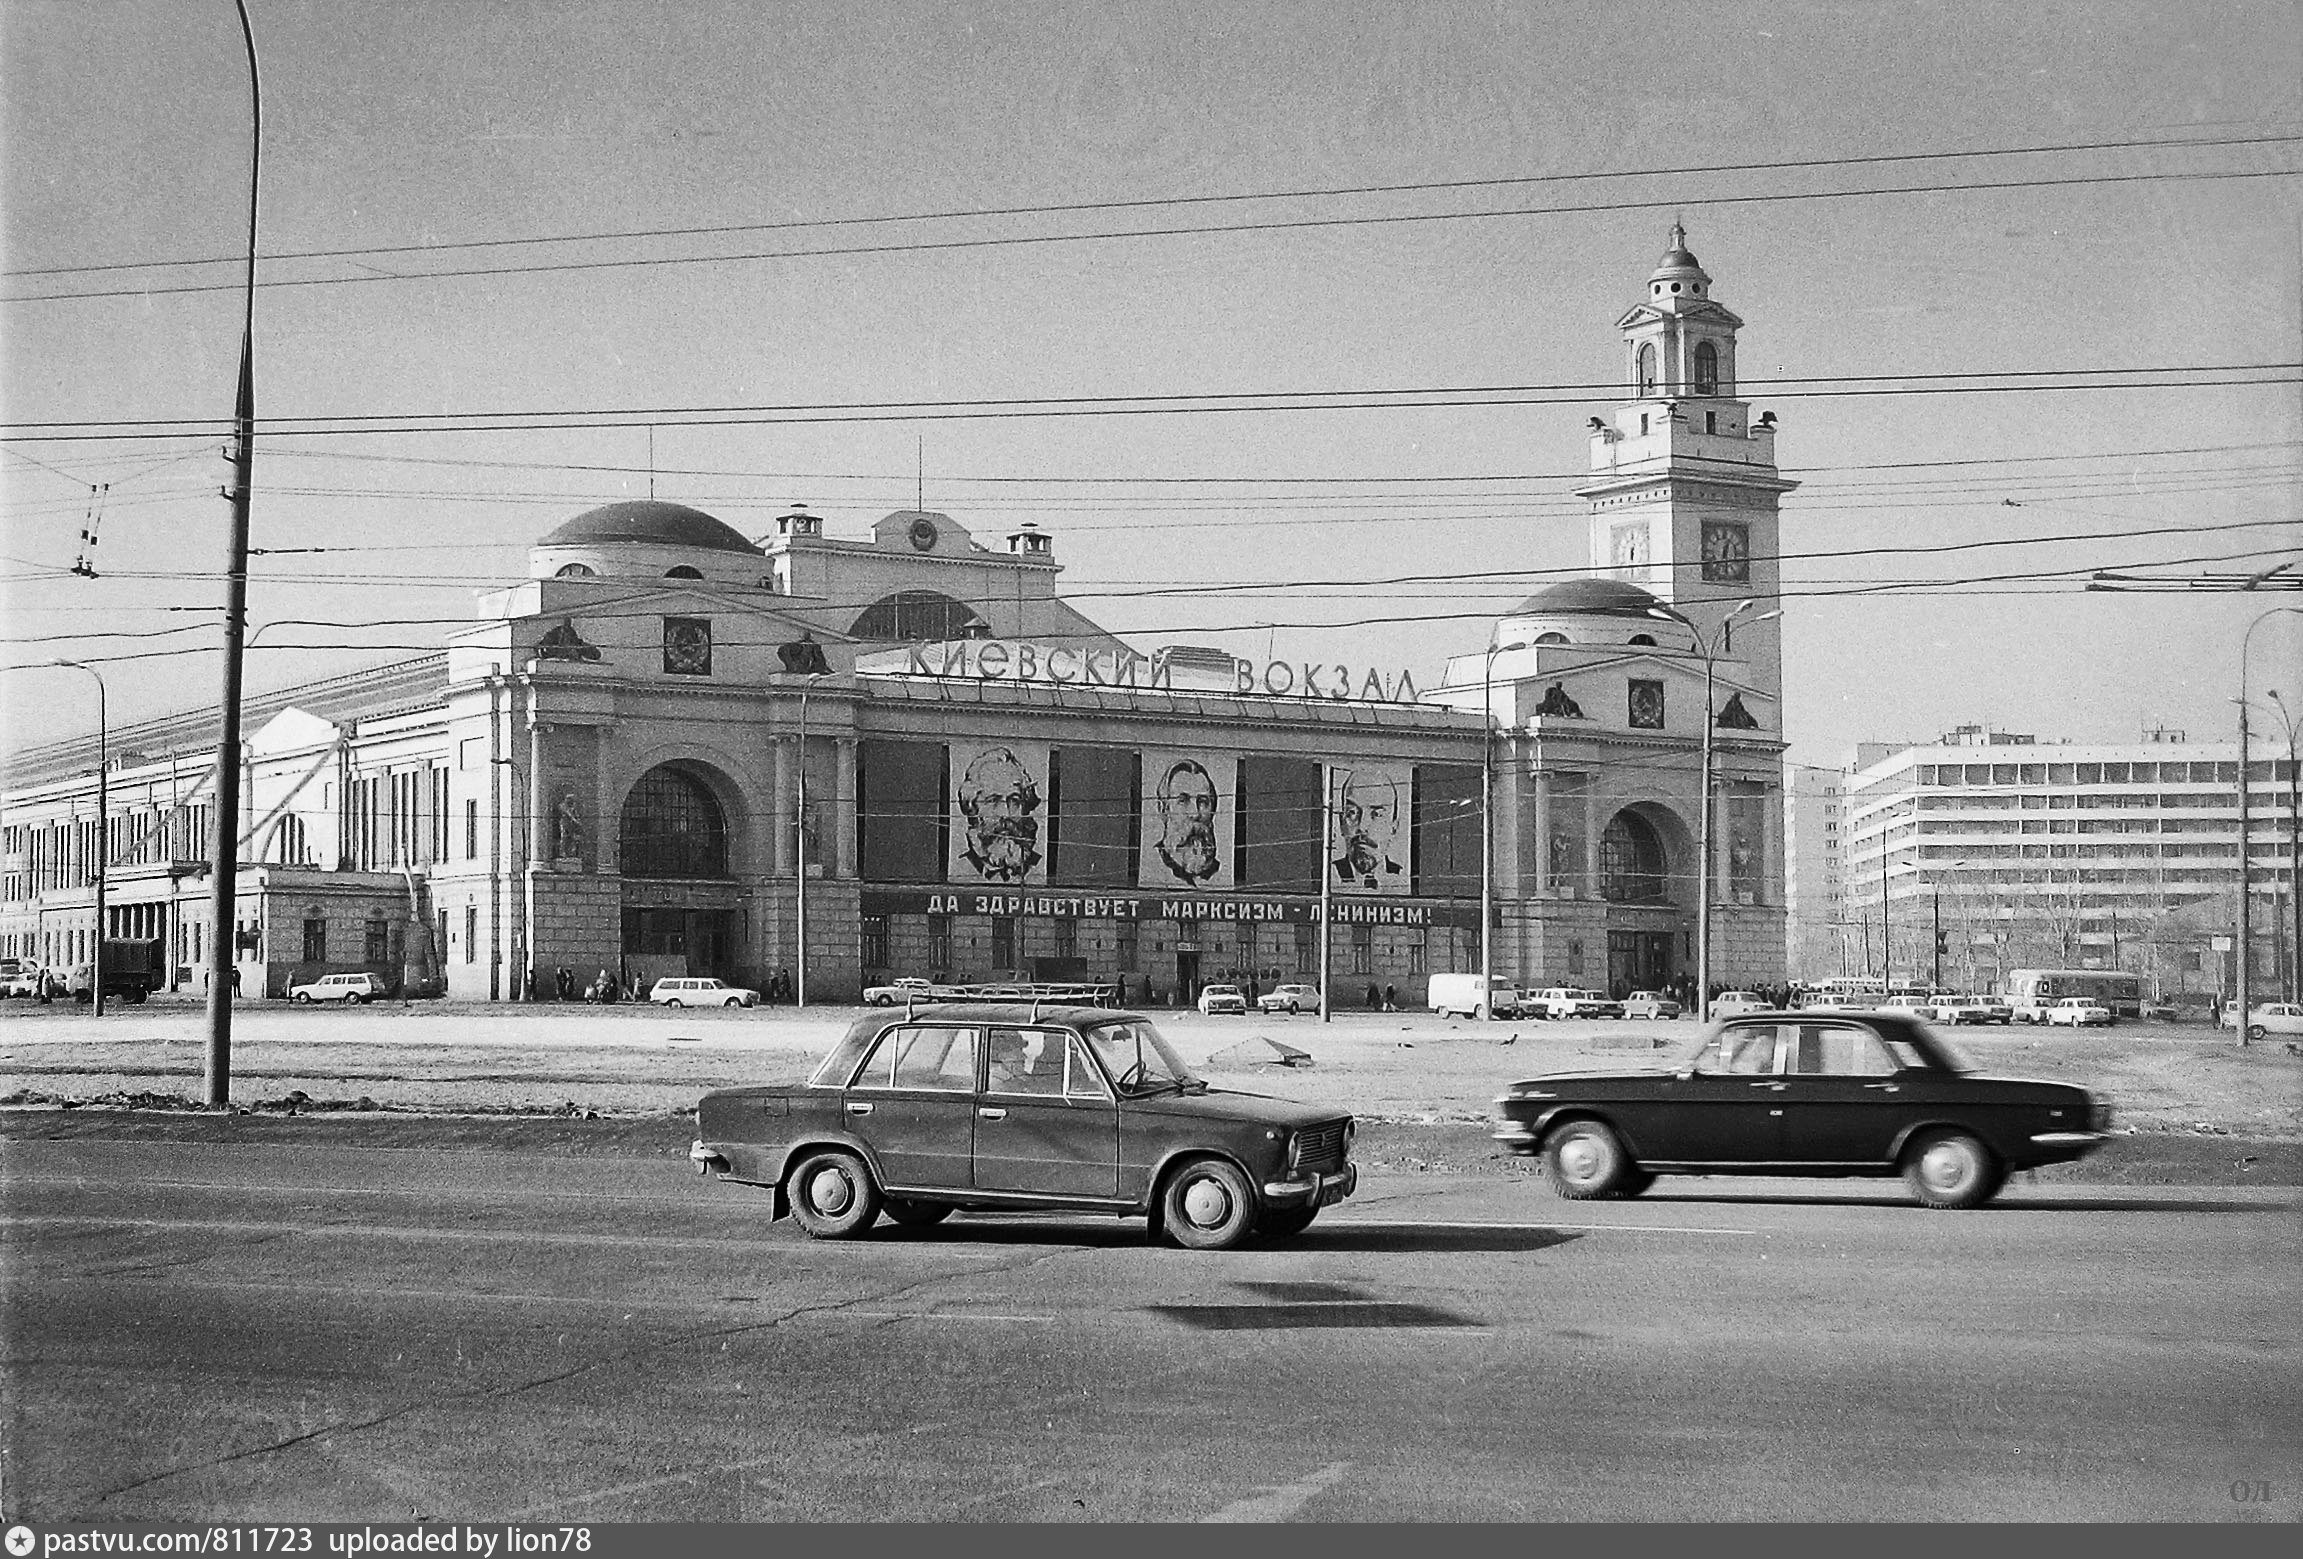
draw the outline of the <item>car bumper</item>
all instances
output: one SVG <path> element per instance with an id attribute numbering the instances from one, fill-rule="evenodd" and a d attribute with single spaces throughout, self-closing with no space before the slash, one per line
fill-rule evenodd
<path id="1" fill-rule="evenodd" d="M 1304 1179 L 1268 1182 L 1261 1187 L 1264 1197 L 1277 1205 L 1323 1207 L 1342 1201 L 1354 1193 L 1358 1176 L 1357 1165 L 1348 1164 L 1333 1174 L 1308 1176 Z"/>
<path id="2" fill-rule="evenodd" d="M 1500 1120 L 1490 1134 L 1492 1139 L 1521 1152 L 1529 1151 L 1538 1138 L 1537 1130 L 1529 1123 L 1508 1119 Z"/>

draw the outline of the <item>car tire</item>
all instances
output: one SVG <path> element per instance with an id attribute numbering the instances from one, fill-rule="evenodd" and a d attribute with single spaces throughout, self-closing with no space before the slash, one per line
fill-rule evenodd
<path id="1" fill-rule="evenodd" d="M 292 993 L 291 999 L 294 1004 L 311 1005 L 313 999 L 309 992 L 301 992 Z"/>
<path id="2" fill-rule="evenodd" d="M 1319 1210 L 1315 1205 L 1307 1204 L 1299 1207 L 1269 1209 L 1258 1217 L 1256 1228 L 1258 1235 L 1265 1238 L 1290 1238 L 1305 1232 L 1314 1221 Z"/>
<path id="3" fill-rule="evenodd" d="M 950 1204 L 886 1198 L 882 1209 L 891 1221 L 904 1228 L 927 1228 L 941 1223 L 951 1215 L 954 1209 Z"/>
<path id="4" fill-rule="evenodd" d="M 1168 1178 L 1161 1195 L 1162 1226 L 1168 1241 L 1186 1249 L 1219 1250 L 1237 1247 L 1254 1232 L 1259 1215 L 1255 1189 L 1238 1169 L 1223 1159 L 1202 1157 L 1188 1161 Z"/>
<path id="5" fill-rule="evenodd" d="M 1903 1157 L 1903 1177 L 1915 1197 L 1928 1208 L 1951 1210 L 1970 1208 L 1989 1200 L 1997 1191 L 2004 1177 L 1995 1159 L 1981 1141 L 1964 1131 L 1932 1131 L 1913 1140 Z"/>
<path id="6" fill-rule="evenodd" d="M 888 1007 L 893 1005 L 893 998 L 884 995 L 874 999 L 871 1004 L 875 1006 L 884 1007 Z"/>
<path id="7" fill-rule="evenodd" d="M 2250 1041 L 2257 1041 L 2265 1039 L 2268 1034 L 2267 1025 L 2258 1023 L 2248 1026 L 2247 1034 Z"/>
<path id="8" fill-rule="evenodd" d="M 881 1212 L 882 1199 L 866 1165 L 852 1153 L 827 1149 L 807 1155 L 789 1176 L 787 1195 L 793 1216 L 804 1232 L 816 1239 L 853 1238 L 868 1230 Z"/>
<path id="9" fill-rule="evenodd" d="M 676 997 L 666 999 L 664 1005 L 671 1009 L 677 1010 L 684 1008 L 684 1003 Z"/>
<path id="10" fill-rule="evenodd" d="M 1542 1161 L 1556 1195 L 1569 1200 L 1602 1199 L 1616 1195 L 1633 1169 L 1618 1137 L 1604 1124 L 1593 1120 L 1572 1121 L 1552 1133 L 1544 1144 Z"/>
<path id="11" fill-rule="evenodd" d="M 1286 1005 L 1286 1011 L 1291 1015 L 1297 1015 L 1299 1012 L 1299 1007 L 1295 1002 L 1291 1001 Z"/>

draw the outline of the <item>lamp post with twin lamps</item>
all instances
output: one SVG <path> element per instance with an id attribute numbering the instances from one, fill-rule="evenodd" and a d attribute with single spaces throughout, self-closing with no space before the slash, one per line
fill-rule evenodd
<path id="1" fill-rule="evenodd" d="M 2270 688 L 2265 695 L 2278 709 L 2286 729 L 2289 776 L 2289 862 L 2288 895 L 2293 930 L 2289 943 L 2289 983 L 2285 994 L 2288 1000 L 2303 1002 L 2303 794 L 2303 766 L 2298 766 L 2298 733 L 2303 717 L 2291 712 L 2278 690 Z"/>
<path id="2" fill-rule="evenodd" d="M 1719 623 L 1712 642 L 1707 643 L 1700 627 L 1684 613 L 1661 604 L 1649 609 L 1651 614 L 1673 620 L 1690 630 L 1696 651 L 1704 660 L 1705 711 L 1703 724 L 1700 767 L 1696 1006 L 1699 1022 L 1708 1018 L 1710 1005 L 1713 789 L 1716 662 L 1718 651 L 1731 646 L 1731 627 L 1759 603 L 1753 598 L 1739 603 Z M 1754 623 L 1781 618 L 1782 608 L 1774 608 L 1749 619 Z"/>
<path id="3" fill-rule="evenodd" d="M 91 991 L 92 1017 L 104 1015 L 104 943 L 106 934 L 109 851 L 108 807 L 108 725 L 105 683 L 100 673 L 83 663 L 61 658 L 50 661 L 53 666 L 82 670 L 95 679 L 98 695 L 99 737 L 94 897 L 95 927 L 91 958 Z"/>
<path id="4" fill-rule="evenodd" d="M 807 746 L 809 698 L 818 682 L 834 672 L 821 646 L 808 634 L 778 649 L 783 672 L 803 678 L 798 709 L 794 832 L 795 862 L 795 928 L 794 1007 L 807 1005 L 808 946 L 807 933 L 808 827 Z"/>

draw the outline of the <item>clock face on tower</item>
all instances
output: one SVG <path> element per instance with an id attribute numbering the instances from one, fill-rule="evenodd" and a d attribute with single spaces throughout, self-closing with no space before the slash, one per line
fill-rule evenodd
<path id="1" fill-rule="evenodd" d="M 914 548 L 923 552 L 933 550 L 937 544 L 939 533 L 935 523 L 923 516 L 914 519 L 908 530 L 908 539 Z"/>
<path id="2" fill-rule="evenodd" d="M 1706 583 L 1748 583 L 1750 576 L 1748 526 L 1741 522 L 1707 521 L 1702 524 L 1702 577 Z"/>
<path id="3" fill-rule="evenodd" d="M 1626 578 L 1650 561 L 1650 537 L 1648 525 L 1642 524 L 1615 526 L 1610 535 L 1610 566 L 1619 571 L 1617 577 Z"/>

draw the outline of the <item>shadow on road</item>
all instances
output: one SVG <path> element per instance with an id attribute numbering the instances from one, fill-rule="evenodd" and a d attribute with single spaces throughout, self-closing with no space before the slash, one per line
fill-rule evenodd
<path id="1" fill-rule="evenodd" d="M 1422 1228 L 1394 1222 L 1372 1227 L 1340 1223 L 1314 1228 L 1292 1237 L 1255 1240 L 1246 1250 L 1346 1251 L 1375 1253 L 1524 1252 L 1540 1250 L 1582 1238 L 1578 1230 L 1537 1225 L 1453 1226 Z M 1146 1244 L 1150 1241 L 1141 1220 L 1101 1226 L 994 1214 L 998 1221 L 958 1214 L 951 1221 L 924 1229 L 908 1229 L 883 1223 L 871 1232 L 872 1241 L 896 1243 L 1005 1244 L 1059 1244 L 1102 1249 Z"/>
<path id="2" fill-rule="evenodd" d="M 2005 1193 L 1978 1208 L 1964 1210 L 1964 1215 L 2022 1212 L 2202 1213 L 2246 1213 L 2293 1205 L 2293 1200 L 2282 1202 L 2209 1199 L 2190 1194 L 2153 1195 L 2147 1189 L 2128 1196 L 2050 1196 L 2024 1192 Z M 1747 1206 L 1869 1207 L 1936 1215 L 1911 1198 L 1887 1192 L 1871 1195 L 1771 1193 L 1649 1193 L 1637 1199 L 1642 1204 L 1690 1206 Z"/>

